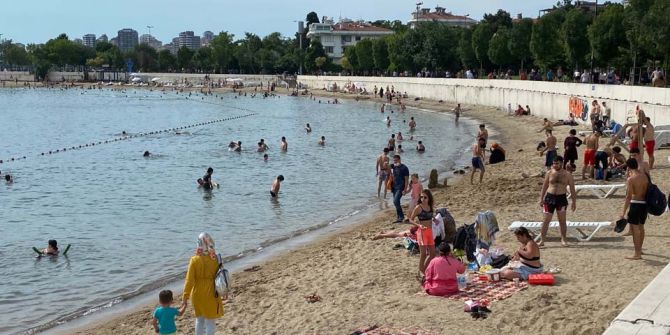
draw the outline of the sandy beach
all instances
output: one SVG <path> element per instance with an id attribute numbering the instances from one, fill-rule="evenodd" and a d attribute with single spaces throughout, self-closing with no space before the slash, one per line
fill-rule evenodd
<path id="1" fill-rule="evenodd" d="M 555 286 L 532 286 L 490 306 L 493 313 L 485 320 L 473 320 L 463 309 L 463 302 L 423 295 L 416 277 L 418 256 L 409 256 L 404 249 L 393 249 L 399 240 L 389 239 L 373 241 L 372 237 L 380 231 L 402 230 L 408 227 L 391 223 L 395 215 L 392 202 L 388 200 L 388 209 L 373 219 L 319 239 L 296 250 L 276 255 L 257 267 L 233 274 L 233 297 L 225 303 L 225 316 L 217 321 L 219 334 L 349 334 L 360 328 L 376 325 L 392 329 L 389 333 L 458 334 L 468 331 L 480 334 L 600 334 L 614 318 L 669 261 L 670 251 L 667 214 L 660 217 L 650 216 L 646 224 L 645 255 L 642 261 L 630 261 L 623 258 L 632 254 L 632 238 L 620 236 L 610 229 L 602 231 L 591 242 L 578 242 L 572 238 L 570 247 L 561 247 L 557 230 L 550 230 L 547 246 L 541 252 L 545 268 L 558 267 L 562 269 Z M 541 128 L 542 118 L 508 116 L 492 108 L 465 105 L 463 116 L 479 120 L 499 132 L 489 143 L 498 142 L 507 150 L 507 161 L 488 167 L 483 184 L 470 185 L 468 174 L 447 186 L 433 189 L 437 207 L 448 207 L 459 225 L 473 222 L 478 211 L 491 210 L 496 214 L 501 229 L 496 244 L 511 254 L 519 245 L 506 227 L 514 220 L 540 221 L 542 217 L 538 201 L 543 178 L 539 176 L 544 160 L 535 149 L 538 142 L 544 140 L 544 134 L 536 132 Z M 579 195 L 576 212 L 568 212 L 568 221 L 616 221 L 623 205 L 625 191 L 621 190 L 609 199 L 600 199 L 584 193 Z M 116 319 L 82 328 L 76 334 L 152 334 L 151 317 L 154 306 L 147 306 Z M 657 167 L 652 172 L 653 179 L 665 192 L 670 188 L 670 171 L 667 158 L 670 150 L 659 150 L 656 156 Z M 454 104 L 407 99 L 408 106 L 450 113 Z M 191 306 L 177 322 L 178 334 L 191 334 L 195 331 Z M 563 126 L 553 129 L 560 144 L 566 136 L 570 127 Z M 324 98 L 353 98 L 349 95 L 313 91 Z M 321 302 L 308 303 L 304 296 L 318 294 Z M 578 171 L 582 170 L 583 146 L 579 152 Z M 593 182 L 585 181 L 575 172 L 576 184 Z M 376 182 L 370 178 L 370 192 L 375 192 Z M 465 143 L 473 140 L 477 129 L 472 129 L 473 138 L 462 139 Z M 369 166 L 373 166 L 375 157 L 370 157 Z M 409 204 L 409 197 L 404 197 L 403 204 Z M 426 143 L 428 148 L 440 143 Z M 431 165 L 427 162 L 422 171 Z"/>

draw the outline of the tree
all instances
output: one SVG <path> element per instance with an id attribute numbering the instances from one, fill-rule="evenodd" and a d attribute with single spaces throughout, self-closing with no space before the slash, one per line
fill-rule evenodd
<path id="1" fill-rule="evenodd" d="M 579 63 L 585 61 L 586 57 L 589 53 L 589 49 L 588 26 L 590 22 L 590 18 L 581 10 L 573 7 L 567 14 L 561 30 L 563 46 L 564 47 L 565 55 L 570 64 L 575 66 L 575 70 L 579 67 Z"/>
<path id="2" fill-rule="evenodd" d="M 462 67 L 468 69 L 474 69 L 477 65 L 477 58 L 473 48 L 472 37 L 472 30 L 466 28 L 461 30 L 461 33 L 458 45 L 458 52 L 460 60 Z"/>
<path id="3" fill-rule="evenodd" d="M 13 44 L 11 40 L 5 40 L 0 46 L 0 55 L 4 56 L 2 60 L 7 64 L 11 66 L 22 66 L 30 64 L 30 59 L 28 54 L 26 50 L 22 48 L 15 44 Z"/>
<path id="4" fill-rule="evenodd" d="M 384 38 L 374 39 L 372 47 L 375 70 L 376 69 L 383 72 L 387 71 L 390 64 L 389 60 L 388 49 L 388 45 Z"/>
<path id="5" fill-rule="evenodd" d="M 315 63 L 316 67 L 320 70 L 326 65 L 328 59 L 326 58 L 328 57 L 321 56 L 323 57 L 318 57 L 315 59 Z"/>
<path id="6" fill-rule="evenodd" d="M 652 5 L 644 18 L 643 23 L 645 28 L 644 32 L 649 38 L 656 59 L 664 58 L 666 66 L 670 60 L 670 28 L 667 21 L 670 14 L 670 2 L 662 0 L 655 0 L 654 4 Z"/>
<path id="7" fill-rule="evenodd" d="M 158 70 L 158 52 L 153 48 L 147 44 L 143 43 L 136 46 L 135 47 L 132 53 L 133 55 L 135 66 L 142 71 L 147 72 L 152 72 Z"/>
<path id="8" fill-rule="evenodd" d="M 366 72 L 374 70 L 375 66 L 373 55 L 373 45 L 371 39 L 364 39 L 356 44 L 355 49 L 356 47 L 357 62 L 360 70 Z"/>
<path id="9" fill-rule="evenodd" d="M 306 17 L 306 24 L 308 28 L 312 23 L 320 23 L 319 18 L 317 13 L 313 11 L 312 11 L 308 13 Z"/>
<path id="10" fill-rule="evenodd" d="M 316 65 L 315 60 L 320 57 L 325 57 L 326 55 L 322 45 L 319 41 L 313 40 L 310 44 L 306 51 L 305 58 L 305 69 L 309 72 L 314 72 L 316 69 Z"/>
<path id="11" fill-rule="evenodd" d="M 169 50 L 161 50 L 158 54 L 158 66 L 160 71 L 163 72 L 170 72 L 176 69 L 177 67 L 177 61 L 176 59 Z"/>
<path id="12" fill-rule="evenodd" d="M 521 62 L 520 69 L 524 69 L 524 63 L 531 59 L 531 51 L 530 49 L 531 37 L 533 29 L 533 19 L 525 18 L 514 23 L 510 32 L 510 36 L 508 46 L 510 53 L 515 61 Z"/>
<path id="13" fill-rule="evenodd" d="M 610 4 L 605 9 L 603 13 L 598 15 L 588 29 L 594 59 L 596 64 L 601 65 L 609 65 L 610 61 L 619 56 L 619 48 L 625 45 L 626 41 L 626 36 L 623 23 L 624 19 L 624 10 L 622 5 L 618 4 Z M 657 29 L 662 30 L 663 28 L 659 26 Z"/>
<path id="14" fill-rule="evenodd" d="M 213 52 L 212 48 L 208 46 L 204 46 L 196 50 L 193 56 L 193 62 L 195 67 L 200 71 L 208 73 L 214 70 L 215 66 L 213 59 Z"/>
<path id="15" fill-rule="evenodd" d="M 540 17 L 533 27 L 531 38 L 530 47 L 536 65 L 544 69 L 552 67 L 562 63 L 564 56 L 564 49 L 561 43 L 560 33 L 562 13 L 555 11 Z"/>
<path id="16" fill-rule="evenodd" d="M 488 56 L 489 42 L 493 36 L 493 32 L 491 27 L 489 23 L 485 22 L 480 22 L 474 29 L 472 33 L 472 46 L 477 59 L 479 62 L 480 68 L 484 68 L 489 62 Z"/>
<path id="17" fill-rule="evenodd" d="M 489 43 L 489 48 L 487 54 L 492 63 L 500 67 L 506 66 L 511 64 L 513 59 L 508 47 L 510 39 L 510 33 L 508 29 L 503 26 L 494 34 Z"/>
<path id="18" fill-rule="evenodd" d="M 501 28 L 508 28 L 508 29 L 512 28 L 513 22 L 509 12 L 502 9 L 499 9 L 496 14 L 485 14 L 483 20 L 483 21 L 489 24 L 493 33 L 497 32 Z"/>
<path id="19" fill-rule="evenodd" d="M 344 57 L 347 61 L 348 65 L 348 69 L 352 71 L 355 74 L 359 69 L 357 51 L 355 46 L 351 47 L 346 48 L 344 52 L 345 56 Z M 343 66 L 344 68 L 344 64 L 343 62 Z"/>
<path id="20" fill-rule="evenodd" d="M 179 48 L 177 52 L 177 65 L 179 69 L 183 72 L 184 71 L 191 71 L 193 67 L 193 63 L 192 61 L 194 54 L 194 52 L 188 48 L 184 46 L 184 47 Z"/>
<path id="21" fill-rule="evenodd" d="M 628 56 L 632 61 L 633 67 L 636 67 L 637 61 L 640 57 L 646 57 L 648 54 L 647 50 L 644 46 L 652 43 L 647 40 L 650 33 L 645 31 L 646 25 L 642 24 L 646 14 L 650 11 L 651 6 L 654 4 L 654 0 L 629 0 L 629 5 L 624 10 L 624 25 L 626 32 L 626 37 L 628 44 Z"/>
<path id="22" fill-rule="evenodd" d="M 233 41 L 234 35 L 230 34 L 227 32 L 221 32 L 210 42 L 210 46 L 212 49 L 212 60 L 216 69 L 218 69 L 219 73 L 226 73 L 228 69 L 232 68 L 231 64 L 233 59 L 234 53 L 234 47 Z"/>

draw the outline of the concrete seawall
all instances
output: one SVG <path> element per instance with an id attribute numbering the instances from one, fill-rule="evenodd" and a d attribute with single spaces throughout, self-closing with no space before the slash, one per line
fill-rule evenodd
<path id="1" fill-rule="evenodd" d="M 627 115 L 635 110 L 636 106 L 640 106 L 656 125 L 670 125 L 670 89 L 633 86 L 567 83 L 508 80 L 478 80 L 435 78 L 385 77 L 314 76 L 299 76 L 298 81 L 312 90 L 323 89 L 335 83 L 341 88 L 348 83 L 363 85 L 371 95 L 375 85 L 379 88 L 393 85 L 396 91 L 405 92 L 411 97 L 418 97 L 426 99 L 441 100 L 450 103 L 458 103 L 491 106 L 507 110 L 509 103 L 514 111 L 518 105 L 529 106 L 534 115 L 555 120 L 568 118 L 571 111 L 584 120 L 588 120 L 589 108 L 580 107 L 585 105 L 590 107 L 593 100 L 604 101 L 612 108 L 612 119 L 625 124 Z"/>

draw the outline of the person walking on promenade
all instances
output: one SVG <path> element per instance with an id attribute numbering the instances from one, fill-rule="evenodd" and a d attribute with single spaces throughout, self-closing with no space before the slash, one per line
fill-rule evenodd
<path id="1" fill-rule="evenodd" d="M 198 237 L 198 245 L 194 256 L 190 259 L 184 285 L 183 300 L 186 305 L 189 299 L 191 299 L 196 320 L 195 325 L 195 335 L 215 335 L 215 320 L 223 316 L 224 312 L 223 300 L 227 297 L 219 297 L 215 290 L 214 279 L 219 267 L 214 241 L 209 234 L 203 232 Z"/>

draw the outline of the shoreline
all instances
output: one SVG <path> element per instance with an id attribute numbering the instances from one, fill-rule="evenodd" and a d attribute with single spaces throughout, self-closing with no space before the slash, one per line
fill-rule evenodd
<path id="1" fill-rule="evenodd" d="M 394 240 L 371 241 L 370 237 L 381 229 L 398 229 L 390 223 L 392 207 L 371 220 L 350 227 L 331 236 L 325 236 L 297 249 L 274 255 L 253 272 L 236 272 L 233 276 L 235 297 L 226 304 L 226 315 L 218 321 L 217 330 L 242 334 L 301 333 L 340 334 L 374 324 L 402 329 L 421 327 L 431 334 L 458 332 L 471 319 L 463 311 L 461 302 L 417 295 L 421 290 L 413 277 L 418 261 L 416 257 L 406 257 L 404 251 L 393 250 Z M 623 257 L 632 249 L 632 241 L 610 231 L 603 231 L 592 242 L 576 243 L 570 248 L 557 247 L 556 232 L 550 231 L 548 246 L 541 255 L 546 266 L 559 266 L 563 269 L 554 287 L 532 287 L 492 306 L 494 313 L 486 320 L 477 322 L 482 334 L 509 333 L 534 333 L 551 328 L 556 333 L 600 334 L 624 306 L 659 272 L 670 258 L 670 248 L 659 238 L 668 234 L 663 225 L 664 217 L 653 217 L 647 223 L 646 260 L 641 262 L 624 261 Z M 513 118 L 487 107 L 481 109 L 465 106 L 467 115 L 494 125 L 501 143 L 508 153 L 508 161 L 487 168 L 484 184 L 472 186 L 461 175 L 456 184 L 434 190 L 437 206 L 447 205 L 459 224 L 468 223 L 479 210 L 490 209 L 496 212 L 501 229 L 496 245 L 505 247 L 507 254 L 516 249 L 516 243 L 505 228 L 513 220 L 538 220 L 540 215 L 533 197 L 538 193 L 542 179 L 537 177 L 522 178 L 521 173 L 532 175 L 542 170 L 543 157 L 537 155 L 533 147 L 542 137 L 535 132 L 542 120 L 535 117 Z M 146 306 L 113 320 L 83 327 L 76 334 L 144 334 L 150 331 L 151 306 Z M 568 213 L 568 221 L 614 221 L 613 215 L 598 215 L 618 210 L 623 202 L 621 196 L 608 199 L 579 198 L 577 213 Z M 657 161 L 660 167 L 652 172 L 661 189 L 668 189 L 670 173 L 663 157 L 667 152 L 660 151 Z M 188 310 L 186 316 L 177 319 L 180 333 L 192 333 L 193 321 Z M 325 299 L 319 304 L 307 304 L 302 297 L 316 292 Z M 421 100 L 417 106 L 431 105 L 447 113 L 449 105 Z M 557 127 L 555 134 L 561 139 L 570 127 Z M 341 94 L 324 94 L 325 97 L 348 97 Z M 617 286 L 606 285 L 613 278 L 617 278 Z M 589 318 L 573 318 L 586 314 Z"/>

